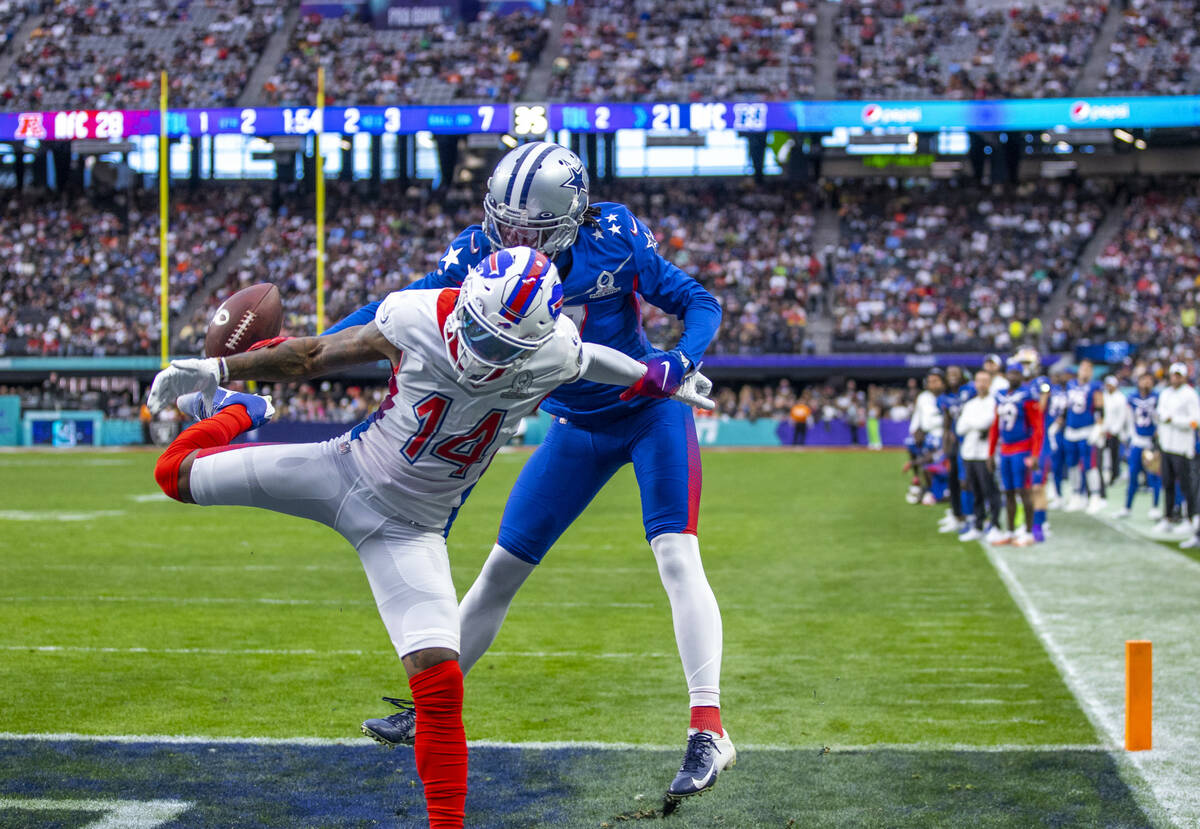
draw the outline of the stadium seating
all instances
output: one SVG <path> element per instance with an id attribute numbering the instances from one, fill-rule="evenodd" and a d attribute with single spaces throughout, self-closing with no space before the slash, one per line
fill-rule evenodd
<path id="1" fill-rule="evenodd" d="M 349 17 L 323 18 L 313 15 L 302 19 L 276 69 L 262 90 L 265 102 L 284 105 L 311 104 L 316 100 L 317 66 L 327 66 L 327 101 L 332 104 L 383 104 L 512 101 L 518 96 L 531 66 L 537 63 L 549 33 L 544 18 L 528 14 L 497 16 L 485 13 L 471 23 L 458 26 L 442 25 L 419 29 L 381 30 Z"/>
<path id="2" fill-rule="evenodd" d="M 1005 7 L 990 3 L 941 3 L 924 0 L 885 0 L 879 3 L 850 0 L 841 4 L 837 25 L 837 93 L 844 97 L 934 97 L 963 99 L 993 97 L 1046 97 L 1070 95 L 1104 19 L 1107 6 L 1094 2 L 1062 3 Z"/>
<path id="3" fill-rule="evenodd" d="M 207 0 L 199 2 L 137 0 L 112 4 L 91 5 L 63 3 L 53 6 L 28 41 L 22 45 L 0 93 L 6 108 L 70 109 L 149 108 L 158 106 L 160 71 L 168 71 L 172 106 L 225 106 L 235 104 L 272 31 L 282 23 L 282 14 L 276 5 L 260 0 Z"/>
<path id="4" fill-rule="evenodd" d="M 1060 192 L 1043 186 L 994 191 L 932 185 L 905 189 L 883 187 L 847 197 L 842 213 L 841 241 L 834 258 L 833 314 L 835 325 L 835 351 L 883 351 L 913 348 L 924 351 L 959 351 L 1003 349 L 1015 344 L 1014 322 L 1021 330 L 1036 317 L 1060 280 L 1071 275 L 1077 256 L 1104 214 L 1103 203 L 1086 188 L 1063 187 Z"/>
<path id="5" fill-rule="evenodd" d="M 13 201 L 5 204 L 1 213 L 7 232 L 0 241 L 0 355 L 99 356 L 157 353 L 159 322 L 158 220 L 156 210 L 129 209 L 124 216 L 113 208 L 97 207 L 83 199 L 65 204 L 53 200 L 39 205 Z M 172 207 L 172 312 L 178 314 L 231 245 L 248 226 L 256 196 L 236 188 L 207 191 L 192 202 L 185 197 Z"/>
<path id="6" fill-rule="evenodd" d="M 463 227 L 478 221 L 480 209 L 474 193 L 454 191 L 435 200 L 428 191 L 416 188 L 404 198 L 372 199 L 355 195 L 349 188 L 332 191 L 327 222 L 327 318 L 332 323 L 361 306 L 432 272 L 448 244 Z M 272 282 L 279 286 L 284 300 L 285 332 L 294 335 L 310 335 L 316 332 L 315 284 L 315 222 L 309 205 L 293 209 L 286 206 L 268 215 L 261 224 L 261 232 L 225 282 L 187 322 L 178 342 L 182 352 L 200 351 L 207 323 L 218 305 L 233 292 L 256 282 Z"/>
<path id="7" fill-rule="evenodd" d="M 1100 255 L 1093 271 L 1085 274 L 1069 289 L 1067 306 L 1053 337 L 1054 344 L 1124 340 L 1142 347 L 1138 356 L 1145 357 L 1192 359 L 1200 341 L 1195 310 L 1200 270 L 1200 192 L 1194 179 L 1158 183 L 1130 200 L 1124 210 L 1122 227 Z"/>
<path id="8" fill-rule="evenodd" d="M 604 4 L 574 4 L 564 29 L 561 53 L 555 62 L 550 98 L 556 100 L 598 101 L 719 99 L 730 96 L 750 96 L 766 99 L 793 99 L 813 95 L 816 14 L 813 3 L 790 0 L 768 3 L 715 3 L 710 0 L 625 0 Z"/>
<path id="9" fill-rule="evenodd" d="M 1195 94 L 1200 88 L 1200 56 L 1196 55 L 1198 33 L 1200 26 L 1200 6 L 1189 0 L 1139 0 L 1123 11 L 1120 26 L 1113 41 L 1100 90 L 1106 92 L 1145 94 Z"/>

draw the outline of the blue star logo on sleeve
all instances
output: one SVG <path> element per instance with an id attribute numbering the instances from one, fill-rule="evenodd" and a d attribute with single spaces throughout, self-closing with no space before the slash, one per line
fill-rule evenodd
<path id="1" fill-rule="evenodd" d="M 569 167 L 570 177 L 560 185 L 560 187 L 574 190 L 576 194 L 585 193 L 587 188 L 586 181 L 584 177 L 584 171 L 582 167 Z"/>
<path id="2" fill-rule="evenodd" d="M 462 251 L 463 248 L 451 246 L 440 260 L 443 269 L 452 265 L 459 265 L 459 255 Z"/>

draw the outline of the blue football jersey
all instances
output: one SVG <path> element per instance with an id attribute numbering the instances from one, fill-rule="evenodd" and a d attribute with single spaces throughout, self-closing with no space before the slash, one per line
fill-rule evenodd
<path id="1" fill-rule="evenodd" d="M 1144 397 L 1139 392 L 1130 395 L 1128 399 L 1132 410 L 1132 416 L 1133 428 L 1136 435 L 1147 438 L 1154 437 L 1156 430 L 1156 413 L 1158 402 L 1158 392 L 1152 392 Z"/>
<path id="2" fill-rule="evenodd" d="M 581 225 L 576 242 L 553 259 L 564 284 L 564 312 L 576 323 L 583 340 L 614 348 L 640 361 L 655 352 L 642 328 L 639 304 L 641 299 L 685 321 L 685 329 L 677 348 L 694 364 L 698 363 L 720 324 L 721 314 L 719 302 L 689 275 L 657 254 L 658 243 L 649 229 L 622 204 L 601 202 L 591 206 L 599 212 L 598 222 Z M 620 387 L 581 380 L 558 388 L 541 405 L 548 413 L 581 422 L 612 419 L 649 405 L 652 399 L 640 397 L 619 401 Z M 481 225 L 472 225 L 460 233 L 447 249 L 436 271 L 413 283 L 410 288 L 458 287 L 470 269 L 493 252 Z"/>
<path id="3" fill-rule="evenodd" d="M 1066 391 L 1067 400 L 1066 419 L 1066 428 L 1084 428 L 1094 425 L 1096 421 L 1095 398 L 1095 393 L 1101 390 L 1101 384 L 1095 380 L 1084 383 L 1072 378 L 1067 384 Z"/>
<path id="4" fill-rule="evenodd" d="M 1047 428 L 1055 421 L 1065 414 L 1067 407 L 1067 394 L 1065 386 L 1061 385 L 1053 384 L 1050 387 L 1046 423 L 1047 421 Z"/>
<path id="5" fill-rule="evenodd" d="M 944 416 L 947 427 L 952 429 L 965 404 L 976 395 L 974 384 L 970 382 L 964 384 L 954 391 L 945 392 L 937 397 L 937 406 Z"/>
<path id="6" fill-rule="evenodd" d="M 1015 389 L 1010 389 L 996 393 L 996 416 L 1001 446 L 1011 446 L 1015 444 L 1030 444 L 1034 437 L 1035 426 L 1041 426 L 1036 421 L 1036 411 L 1038 403 L 1038 393 L 1032 384 L 1025 384 Z"/>

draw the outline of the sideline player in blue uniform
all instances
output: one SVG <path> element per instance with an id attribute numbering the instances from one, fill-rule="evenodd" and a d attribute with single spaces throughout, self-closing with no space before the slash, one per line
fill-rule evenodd
<path id="1" fill-rule="evenodd" d="M 515 593 L 561 535 L 620 467 L 632 462 L 641 494 L 644 528 L 671 604 L 676 639 L 689 691 L 691 715 L 684 761 L 667 794 L 669 802 L 707 790 L 737 755 L 720 719 L 719 681 L 723 627 L 718 606 L 703 569 L 697 535 L 701 480 L 700 454 L 691 409 L 668 398 L 698 364 L 721 322 L 720 303 L 694 279 L 659 255 L 654 234 L 621 203 L 589 204 L 589 181 L 581 160 L 570 149 L 539 141 L 520 146 L 502 157 L 487 184 L 484 224 L 466 227 L 448 247 L 438 269 L 409 288 L 457 287 L 471 268 L 501 246 L 529 245 L 552 257 L 564 283 L 564 312 L 576 322 L 584 341 L 603 344 L 645 362 L 649 370 L 637 389 L 664 399 L 634 397 L 632 391 L 581 381 L 558 388 L 541 405 L 554 419 L 545 439 L 525 464 L 505 506 L 496 545 L 461 604 L 462 646 L 459 660 L 465 675 L 493 642 Z M 683 336 L 669 353 L 652 348 L 642 328 L 639 304 L 643 299 L 684 321 Z M 364 723 L 364 732 L 385 744 L 409 743 L 415 730 L 413 713 L 396 700 L 400 712 Z M 371 303 L 331 328 L 331 332 L 372 320 L 378 303 Z"/>
<path id="2" fill-rule="evenodd" d="M 1064 366 L 1050 370 L 1049 385 L 1043 400 L 1045 431 L 1043 446 L 1043 464 L 1054 483 L 1053 497 L 1049 499 L 1048 507 L 1057 509 L 1064 506 L 1067 494 L 1063 486 L 1066 478 L 1065 441 L 1062 433 L 1067 405 L 1066 383 L 1069 379 L 1069 372 Z"/>
<path id="3" fill-rule="evenodd" d="M 994 458 L 997 444 L 1000 448 L 999 464 L 1003 490 L 1005 494 L 1007 515 L 1011 536 L 1001 536 L 996 543 L 1011 543 L 1018 546 L 1027 546 L 1034 543 L 1034 512 L 1031 489 L 1033 471 L 1040 455 L 1043 431 L 1041 411 L 1036 389 L 1025 378 L 1025 366 L 1020 359 L 1014 357 L 1007 360 L 1006 369 L 1009 388 L 996 393 L 996 416 L 989 434 L 989 457 Z M 1020 532 L 1016 525 L 1016 500 L 1019 495 L 1022 501 L 1027 527 Z"/>
<path id="4" fill-rule="evenodd" d="M 1128 486 L 1124 508 L 1117 513 L 1117 517 L 1128 517 L 1131 512 L 1140 474 L 1144 472 L 1147 486 L 1151 489 L 1153 496 L 1153 506 L 1149 513 L 1150 520 L 1157 520 L 1163 516 L 1160 508 L 1161 480 L 1159 475 L 1150 471 L 1145 465 L 1146 455 L 1153 452 L 1157 426 L 1156 415 L 1158 403 L 1158 393 L 1154 390 L 1155 380 L 1152 374 L 1145 372 L 1137 378 L 1137 391 L 1129 396 L 1129 404 L 1132 410 L 1132 422 L 1128 458 Z"/>
<path id="5" fill-rule="evenodd" d="M 948 486 L 951 508 L 939 527 L 939 531 L 945 533 L 951 532 L 966 533 L 971 527 L 969 519 L 974 514 L 974 495 L 966 483 L 966 465 L 959 456 L 958 436 L 956 432 L 956 423 L 964 405 L 976 395 L 974 382 L 966 382 L 963 367 L 953 365 L 947 368 L 945 378 L 946 390 L 937 397 L 937 405 L 943 416 L 943 439 L 942 444 L 947 463 Z"/>
<path id="6" fill-rule="evenodd" d="M 1080 361 L 1076 378 L 1067 383 L 1067 407 L 1065 413 L 1065 461 L 1067 466 L 1071 496 L 1064 509 L 1077 512 L 1085 507 L 1085 495 L 1087 512 L 1095 514 L 1103 509 L 1104 503 L 1101 496 L 1100 470 L 1093 465 L 1093 448 L 1101 438 L 1103 413 L 1103 395 L 1101 384 L 1093 379 L 1094 365 L 1087 359 Z"/>

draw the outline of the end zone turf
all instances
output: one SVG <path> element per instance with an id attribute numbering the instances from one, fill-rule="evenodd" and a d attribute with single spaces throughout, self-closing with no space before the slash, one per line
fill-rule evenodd
<path id="1" fill-rule="evenodd" d="M 1016 747 L 999 750 L 896 749 L 746 749 L 712 793 L 684 802 L 668 822 L 676 826 L 780 827 L 949 826 L 1027 827 L 1032 825 L 1142 827 L 1151 825 L 1120 778 L 1112 755 L 1086 747 Z M 0 738 L 0 827 L 28 826 L 34 813 L 18 807 L 21 801 L 170 801 L 191 804 L 168 824 L 173 827 L 251 826 L 414 827 L 423 825 L 423 803 L 410 750 L 387 752 L 371 744 L 318 745 L 235 742 L 134 742 Z M 644 818 L 659 819 L 662 790 L 678 760 L 678 752 L 664 750 L 474 746 L 471 752 L 469 825 L 483 829 L 527 829 L 531 827 L 598 827 Z M 61 826 L 78 826 L 87 821 L 63 809 Z M 52 813 L 36 812 L 37 826 Z"/>

